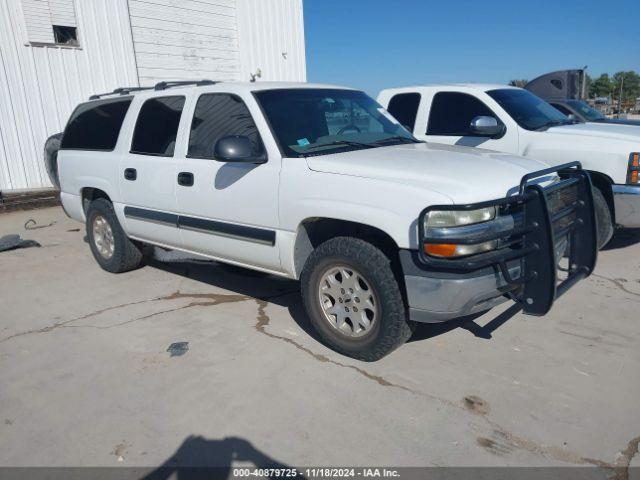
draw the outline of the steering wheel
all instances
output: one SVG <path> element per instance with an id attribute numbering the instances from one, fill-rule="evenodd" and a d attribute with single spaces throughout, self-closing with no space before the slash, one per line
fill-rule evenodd
<path id="1" fill-rule="evenodd" d="M 353 124 L 349 124 L 341 128 L 337 133 L 338 135 L 342 135 L 345 131 L 350 130 L 354 130 L 358 132 L 356 133 L 361 133 L 361 129 L 357 126 Z"/>

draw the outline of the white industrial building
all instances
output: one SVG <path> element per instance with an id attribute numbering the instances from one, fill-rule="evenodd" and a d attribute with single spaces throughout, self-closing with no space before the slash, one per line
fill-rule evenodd
<path id="1" fill-rule="evenodd" d="M 122 86 L 151 85 L 162 80 L 198 79 L 255 81 L 266 80 L 306 81 L 306 73 L 302 0 L 0 0 L 0 192 L 49 187 L 50 183 L 43 162 L 43 146 L 47 137 L 62 130 L 73 108 L 93 94 L 107 92 Z"/>

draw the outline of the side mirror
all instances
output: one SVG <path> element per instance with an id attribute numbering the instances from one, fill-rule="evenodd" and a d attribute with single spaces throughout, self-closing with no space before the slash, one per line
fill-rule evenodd
<path id="1" fill-rule="evenodd" d="M 502 125 L 499 125 L 496 118 L 489 116 L 477 116 L 471 121 L 470 130 L 474 135 L 493 138 L 500 138 L 504 133 L 506 128 Z"/>
<path id="2" fill-rule="evenodd" d="M 216 143 L 214 149 L 214 156 L 216 160 L 226 162 L 234 162 L 259 164 L 266 163 L 267 159 L 266 153 L 256 156 L 253 151 L 251 140 L 247 136 L 234 135 L 220 138 Z"/>
<path id="3" fill-rule="evenodd" d="M 572 114 L 568 114 L 567 116 L 568 120 L 574 121 L 578 120 L 577 119 L 576 115 Z"/>

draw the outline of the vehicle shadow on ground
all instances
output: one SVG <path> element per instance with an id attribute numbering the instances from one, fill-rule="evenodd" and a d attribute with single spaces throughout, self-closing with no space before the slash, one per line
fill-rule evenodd
<path id="1" fill-rule="evenodd" d="M 275 469 L 286 470 L 291 468 L 275 460 L 254 447 L 250 442 L 244 439 L 235 437 L 229 437 L 219 440 L 207 439 L 201 436 L 188 436 L 172 456 L 166 460 L 163 464 L 143 477 L 143 480 L 164 480 L 169 478 L 179 480 L 206 479 L 217 479 L 238 478 L 232 473 L 232 468 L 265 469 Z M 277 477 L 274 471 L 274 478 L 304 478 L 301 476 L 291 476 L 284 474 Z M 263 478 L 272 478 L 266 474 Z"/>
<path id="2" fill-rule="evenodd" d="M 213 261 L 191 260 L 161 260 L 154 258 L 147 263 L 151 267 L 175 274 L 248 297 L 265 300 L 276 305 L 287 308 L 291 317 L 304 332 L 319 343 L 323 343 L 310 322 L 302 303 L 299 282 L 292 280 Z M 481 313 L 441 323 L 431 324 L 418 323 L 414 333 L 409 342 L 425 340 L 441 335 L 458 328 L 465 329 L 480 339 L 492 339 L 492 333 L 520 311 L 521 307 L 516 304 L 498 315 L 483 326 L 474 321 L 486 313 Z"/>
<path id="3" fill-rule="evenodd" d="M 611 241 L 601 250 L 605 251 L 619 249 L 624 248 L 640 243 L 640 228 L 636 228 L 634 229 L 617 229 Z"/>

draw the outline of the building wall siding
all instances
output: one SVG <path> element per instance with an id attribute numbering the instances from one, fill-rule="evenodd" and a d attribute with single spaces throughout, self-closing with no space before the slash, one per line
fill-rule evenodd
<path id="1" fill-rule="evenodd" d="M 81 48 L 70 48 L 51 46 L 32 46 L 23 13 L 22 0 L 1 0 L 0 5 L 0 142 L 0 190 L 30 189 L 51 186 L 43 162 L 43 145 L 47 137 L 62 130 L 73 108 L 94 93 L 110 91 L 119 86 L 138 84 L 127 6 L 127 0 L 75 0 L 75 10 Z"/>
<path id="2" fill-rule="evenodd" d="M 75 106 L 93 94 L 107 92 L 122 86 L 149 85 L 161 80 L 192 79 L 236 80 L 247 81 L 259 68 L 262 72 L 261 80 L 306 81 L 306 74 L 301 0 L 0 0 L 0 190 L 32 189 L 51 186 L 43 164 L 43 145 L 48 136 L 61 131 Z M 77 25 L 80 48 L 43 45 L 37 42 L 51 43 L 52 6 L 58 12 L 56 21 Z M 27 29 L 26 15 L 44 11 L 49 12 L 42 16 L 41 38 L 35 39 Z"/>
<path id="3" fill-rule="evenodd" d="M 236 10 L 236 0 L 129 0 L 134 46 L 141 85 L 152 85 L 161 80 L 192 79 L 238 80 L 240 76 L 240 67 Z"/>
<path id="4" fill-rule="evenodd" d="M 251 75 L 260 70 L 261 74 L 260 80 L 271 81 L 306 81 L 306 68 L 303 11 L 302 0 L 238 0 L 238 23 L 241 58 L 242 80 L 249 80 Z"/>

